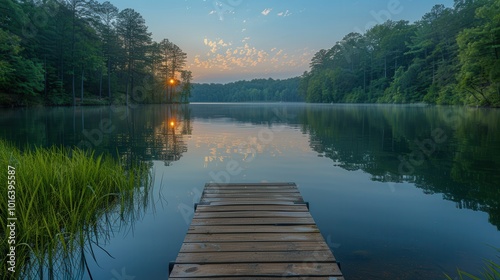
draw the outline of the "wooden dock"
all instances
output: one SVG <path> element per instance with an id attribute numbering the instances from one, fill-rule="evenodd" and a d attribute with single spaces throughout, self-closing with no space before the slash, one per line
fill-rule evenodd
<path id="1" fill-rule="evenodd" d="M 316 225 L 295 183 L 259 183 L 257 184 L 206 184 L 200 202 L 197 206 L 193 219 L 179 253 L 168 278 L 172 280 L 191 279 L 217 279 L 221 280 L 234 279 L 287 279 L 344 280 L 338 264 Z"/>

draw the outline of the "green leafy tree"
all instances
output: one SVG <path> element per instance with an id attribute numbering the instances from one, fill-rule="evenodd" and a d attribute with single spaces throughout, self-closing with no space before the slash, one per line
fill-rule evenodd
<path id="1" fill-rule="evenodd" d="M 364 34 L 350 33 L 328 50 L 320 50 L 313 57 L 310 64 L 311 70 L 302 74 L 299 91 L 308 102 L 367 102 L 412 103 L 421 102 L 443 104 L 473 104 L 498 106 L 500 70 L 498 64 L 499 47 L 498 22 L 498 0 L 456 0 L 452 8 L 436 5 L 418 21 L 412 24 L 406 21 L 390 21 L 373 26 Z M 467 96 L 464 92 L 471 92 Z"/>
<path id="2" fill-rule="evenodd" d="M 477 17 L 482 22 L 476 27 L 463 30 L 458 36 L 459 54 L 461 65 L 459 76 L 460 83 L 459 88 L 470 93 L 468 103 L 491 106 L 500 104 L 500 1 L 492 1 L 487 5 L 477 10 Z"/>
<path id="3" fill-rule="evenodd" d="M 25 58 L 21 56 L 20 38 L 0 28 L 0 103 L 6 104 L 13 103 L 19 105 L 27 102 L 39 92 L 43 89 L 43 82 L 44 78 L 42 65 Z"/>
<path id="4" fill-rule="evenodd" d="M 101 4 L 97 3 L 95 9 L 98 19 L 98 29 L 100 37 L 102 41 L 102 53 L 105 59 L 107 79 L 107 87 L 108 97 L 111 101 L 112 95 L 111 85 L 112 75 L 115 71 L 115 67 L 120 51 L 120 47 L 118 37 L 116 31 L 116 23 L 119 11 L 115 6 L 108 1 L 106 1 Z M 100 78 L 102 83 L 102 69 L 100 69 Z M 100 96 L 101 94 L 101 85 L 100 87 Z"/>
<path id="5" fill-rule="evenodd" d="M 181 80 L 182 86 L 180 102 L 183 103 L 188 103 L 191 96 L 192 83 L 191 82 L 193 77 L 192 76 L 192 72 L 187 70 L 183 70 L 182 72 L 181 70 Z"/>
<path id="6" fill-rule="evenodd" d="M 129 98 L 130 90 L 134 88 L 135 78 L 140 76 L 144 76 L 144 70 L 146 62 L 148 61 L 147 56 L 148 47 L 151 43 L 151 34 L 147 30 L 144 18 L 139 13 L 132 9 L 125 9 L 118 14 L 117 25 L 117 33 L 122 42 L 124 51 L 123 58 L 123 64 L 126 70 L 125 90 L 126 94 L 126 104 L 129 105 Z"/>

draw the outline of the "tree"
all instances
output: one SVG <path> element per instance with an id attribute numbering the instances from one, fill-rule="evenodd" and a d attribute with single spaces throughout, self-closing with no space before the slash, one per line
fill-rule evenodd
<path id="1" fill-rule="evenodd" d="M 459 87 L 468 92 L 473 99 L 472 103 L 489 106 L 500 102 L 500 1 L 492 1 L 487 5 L 477 10 L 477 17 L 481 19 L 481 23 L 475 27 L 463 30 L 459 35 L 457 39 L 459 47 L 459 56 L 461 64 L 459 75 L 460 82 Z"/>
<path id="2" fill-rule="evenodd" d="M 364 34 L 350 33 L 328 50 L 323 49 L 317 52 L 311 60 L 311 71 L 303 73 L 299 90 L 308 102 L 383 102 L 406 103 L 421 102 L 443 104 L 478 104 L 485 105 L 500 104 L 499 37 L 499 0 L 455 0 L 454 8 L 448 8 L 443 5 L 436 5 L 418 21 L 412 24 L 406 21 L 389 21 L 374 26 Z M 469 96 L 464 98 L 464 91 L 470 92 Z"/>
<path id="3" fill-rule="evenodd" d="M 87 55 L 85 53 L 86 49 L 82 47 L 86 36 L 91 34 L 86 32 L 90 30 L 87 21 L 91 15 L 91 2 L 86 0 L 70 0 L 65 2 L 70 13 L 71 19 L 71 57 L 70 64 L 71 62 L 72 89 L 73 105 L 76 106 L 76 90 L 75 77 L 77 68 L 81 69 L 81 81 L 82 87 L 81 98 L 83 102 L 83 87 L 84 73 Z"/>
<path id="4" fill-rule="evenodd" d="M 144 20 L 140 14 L 130 9 L 121 12 L 108 1 L 101 3 L 94 0 L 1 0 L 0 5 L 0 21 L 2 53 L 0 53 L 0 69 L 2 88 L 0 103 L 8 105 L 17 105 L 31 103 L 41 103 L 51 105 L 77 105 L 78 98 L 81 104 L 106 104 L 101 98 L 107 96 L 109 102 L 128 103 L 130 90 L 138 102 L 149 102 L 155 100 L 146 94 L 155 92 L 160 73 L 158 64 L 161 59 L 158 44 L 153 45 Z M 178 76 L 185 63 L 186 55 L 175 44 L 170 43 L 167 76 Z M 7 83 L 19 83 L 7 87 Z"/>
<path id="5" fill-rule="evenodd" d="M 0 103 L 7 104 L 12 103 L 20 105 L 36 95 L 38 91 L 43 90 L 43 68 L 41 64 L 32 61 L 21 56 L 20 38 L 0 28 Z"/>
<path id="6" fill-rule="evenodd" d="M 312 72 L 315 72 L 320 71 L 326 68 L 331 60 L 331 54 L 328 50 L 322 49 L 316 53 L 311 60 L 310 67 Z"/>
<path id="7" fill-rule="evenodd" d="M 187 70 L 182 70 L 181 73 L 181 79 L 182 87 L 180 101 L 182 103 L 188 103 L 191 96 L 191 92 L 192 86 L 191 82 L 192 78 L 192 72 Z"/>
<path id="8" fill-rule="evenodd" d="M 108 1 L 101 4 L 95 4 L 97 5 L 95 9 L 98 17 L 99 17 L 99 22 L 100 24 L 98 28 L 102 42 L 102 52 L 105 58 L 105 62 L 107 69 L 107 83 L 108 97 L 110 101 L 112 97 L 111 92 L 111 82 L 114 62 L 117 58 L 120 49 L 119 48 L 118 39 L 115 27 L 119 12 L 117 8 L 112 4 Z M 101 80 L 102 78 L 102 70 L 101 72 Z"/>
<path id="9" fill-rule="evenodd" d="M 192 89 L 192 96 L 189 101 L 196 102 L 239 102 L 260 101 L 279 102 L 277 101 L 290 102 L 295 102 L 304 101 L 303 97 L 299 95 L 298 90 L 300 78 L 296 77 L 282 80 L 266 79 L 254 79 L 250 81 L 240 81 L 224 84 L 193 84 Z M 183 82 L 183 86 L 187 85 Z"/>
<path id="10" fill-rule="evenodd" d="M 130 89 L 134 87 L 134 77 L 140 74 L 144 74 L 142 71 L 147 61 L 147 55 L 148 47 L 151 43 L 151 33 L 148 32 L 143 17 L 133 9 L 125 9 L 118 14 L 117 25 L 117 33 L 122 42 L 124 53 L 124 58 L 123 63 L 126 70 L 126 79 L 125 83 L 126 101 L 127 107 L 129 103 L 129 95 Z"/>
<path id="11" fill-rule="evenodd" d="M 167 103 L 172 103 L 176 98 L 175 88 L 173 84 L 170 84 L 170 81 L 175 81 L 178 79 L 177 74 L 182 72 L 184 66 L 185 66 L 187 58 L 187 54 L 181 50 L 182 49 L 167 39 L 163 39 L 159 44 L 159 66 L 158 64 L 159 77 L 165 81 L 166 99 Z"/>

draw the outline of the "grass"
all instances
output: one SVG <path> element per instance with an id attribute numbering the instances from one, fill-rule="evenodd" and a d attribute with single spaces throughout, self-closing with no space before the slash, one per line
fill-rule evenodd
<path id="1" fill-rule="evenodd" d="M 480 271 L 480 276 L 477 276 L 459 269 L 457 271 L 458 276 L 458 279 L 462 280 L 468 279 L 473 280 L 495 280 L 500 279 L 500 264 L 492 260 L 485 260 L 484 263 L 484 268 L 483 266 L 481 273 Z M 457 279 L 457 278 L 452 278 L 448 275 L 445 275 L 447 280 L 452 280 Z M 500 249 L 497 248 L 496 250 L 499 254 L 500 253 Z"/>
<path id="2" fill-rule="evenodd" d="M 0 205 L 0 224 L 6 225 L 8 205 L 7 192 L 8 166 L 15 166 L 15 177 L 16 257 L 16 273 L 9 273 L 12 279 L 28 278 L 32 280 L 33 274 L 38 274 L 37 278 L 45 277 L 58 279 L 63 276 L 81 274 L 86 265 L 84 250 L 88 250 L 89 241 L 99 246 L 96 240 L 101 232 L 105 234 L 108 229 L 103 221 L 110 223 L 107 215 L 112 212 L 122 219 L 134 209 L 134 199 L 143 192 L 147 193 L 150 183 L 149 169 L 144 163 L 128 168 L 109 155 L 96 155 L 91 152 L 76 149 L 72 150 L 58 147 L 27 149 L 23 151 L 0 139 L 0 182 L 5 186 L 1 188 Z M 8 231 L 3 225 L 0 230 L 1 273 L 7 272 Z M 80 262 L 69 263 L 63 260 L 73 260 L 76 255 L 82 258 Z M 89 253 L 93 255 L 92 246 Z"/>

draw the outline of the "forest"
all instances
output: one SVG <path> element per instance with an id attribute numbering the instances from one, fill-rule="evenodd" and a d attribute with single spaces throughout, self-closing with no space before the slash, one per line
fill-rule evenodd
<path id="1" fill-rule="evenodd" d="M 254 79 L 250 81 L 240 81 L 224 84 L 193 84 L 192 93 L 190 101 L 195 102 L 303 102 L 304 98 L 298 94 L 298 88 L 300 81 L 299 77 L 280 80 L 276 80 L 271 78 L 267 79 Z"/>
<path id="2" fill-rule="evenodd" d="M 310 63 L 310 71 L 306 71 L 301 77 L 299 91 L 307 102 L 322 103 L 407 103 L 452 104 L 473 106 L 500 107 L 500 0 L 455 0 L 452 8 L 436 5 L 418 21 L 411 23 L 407 21 L 389 21 L 375 25 L 363 34 L 354 32 L 348 34 L 329 49 L 322 49 L 315 54 Z"/>
<path id="3" fill-rule="evenodd" d="M 232 102 L 254 102 L 258 101 L 279 102 L 347 103 L 412 103 L 445 104 L 494 107 L 500 107 L 500 0 L 455 0 L 452 8 L 437 4 L 417 22 L 389 20 L 374 26 L 362 34 L 354 32 L 348 34 L 331 48 L 318 51 L 311 60 L 310 69 L 299 77 L 282 80 L 260 79 L 222 84 L 192 84 L 193 74 L 185 69 L 187 54 L 178 46 L 167 38 L 155 43 L 143 17 L 133 9 L 120 10 L 108 1 L 101 3 L 94 0 L 1 0 L 0 8 L 0 106 L 65 105 L 97 105 L 143 103 Z"/>
<path id="4" fill-rule="evenodd" d="M 141 14 L 132 9 L 120 10 L 108 1 L 101 3 L 94 0 L 47 0 L 43 1 L 29 0 L 1 0 L 0 8 L 0 106 L 61 105 L 85 105 L 145 103 L 167 103 L 188 102 L 191 86 L 192 75 L 190 71 L 185 70 L 187 55 L 180 47 L 167 39 L 155 43 Z"/>

